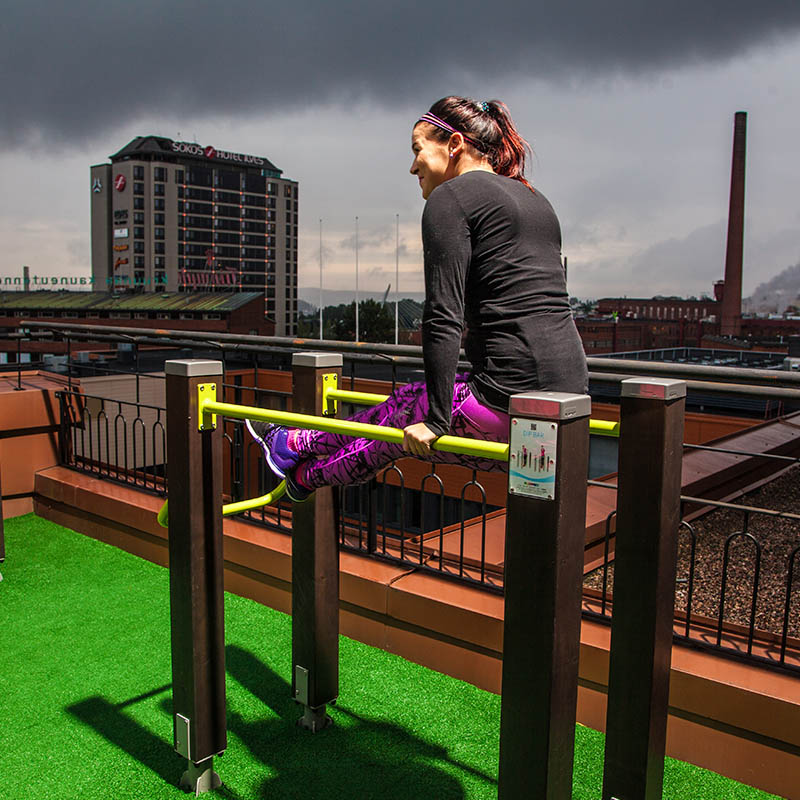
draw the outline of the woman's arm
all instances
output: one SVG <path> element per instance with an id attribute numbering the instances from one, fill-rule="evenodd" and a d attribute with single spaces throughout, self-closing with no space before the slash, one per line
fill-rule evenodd
<path id="1" fill-rule="evenodd" d="M 423 357 L 429 405 L 429 412 L 424 424 L 437 436 L 447 433 L 450 426 L 453 389 L 464 322 L 464 302 L 466 279 L 472 252 L 470 231 L 467 219 L 451 187 L 444 183 L 433 191 L 427 201 L 422 220 L 422 231 L 426 298 L 422 326 Z"/>

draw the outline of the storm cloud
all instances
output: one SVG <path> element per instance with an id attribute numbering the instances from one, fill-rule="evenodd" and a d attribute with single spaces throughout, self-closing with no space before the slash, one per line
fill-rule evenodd
<path id="1" fill-rule="evenodd" d="M 101 0 L 50 3 L 10 0 L 0 22 L 0 141 L 7 147 L 77 143 L 118 128 L 146 114 L 245 118 L 328 103 L 370 102 L 387 109 L 409 101 L 426 82 L 450 80 L 457 85 L 473 78 L 569 82 L 611 74 L 640 75 L 683 66 L 725 61 L 764 43 L 780 41 L 800 30 L 800 4 L 795 0 L 754 3 L 750 0 L 716 0 L 654 4 L 635 0 L 576 0 L 558 3 L 452 1 L 398 4 L 359 0 L 336 2 L 257 3 L 250 0 L 118 3 Z"/>

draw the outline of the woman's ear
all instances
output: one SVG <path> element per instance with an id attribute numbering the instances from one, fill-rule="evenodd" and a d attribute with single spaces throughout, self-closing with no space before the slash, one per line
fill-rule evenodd
<path id="1" fill-rule="evenodd" d="M 450 157 L 453 158 L 462 152 L 464 147 L 464 139 L 462 134 L 458 132 L 451 134 L 448 144 L 448 149 Z"/>

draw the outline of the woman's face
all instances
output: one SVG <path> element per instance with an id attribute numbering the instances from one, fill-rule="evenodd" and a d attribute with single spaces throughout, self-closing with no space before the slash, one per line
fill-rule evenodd
<path id="1" fill-rule="evenodd" d="M 428 136 L 434 127 L 426 123 L 421 123 L 415 126 L 412 135 L 412 151 L 415 156 L 409 172 L 418 178 L 423 198 L 427 199 L 433 190 L 454 175 L 453 164 L 450 154 L 449 141 L 438 141 Z"/>

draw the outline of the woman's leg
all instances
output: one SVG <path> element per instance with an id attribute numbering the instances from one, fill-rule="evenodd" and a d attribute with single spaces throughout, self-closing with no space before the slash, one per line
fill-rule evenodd
<path id="1" fill-rule="evenodd" d="M 300 483 L 309 488 L 327 485 L 338 485 L 364 482 L 396 459 L 407 455 L 399 444 L 313 431 L 302 431 L 295 435 L 293 445 L 304 459 L 298 466 L 296 475 Z M 508 427 L 508 416 L 486 408 L 477 403 L 462 377 L 454 385 L 451 431 L 453 435 L 500 441 L 506 441 Z M 391 427 L 402 428 L 424 420 L 428 412 L 428 402 L 424 381 L 406 385 L 392 394 L 387 401 L 357 414 L 352 420 Z M 426 460 L 437 463 L 459 464 L 471 468 L 487 470 L 507 469 L 505 462 L 433 451 Z"/>
<path id="2" fill-rule="evenodd" d="M 425 382 L 416 382 L 407 384 L 397 389 L 382 403 L 362 409 L 347 419 L 354 422 L 401 428 L 422 420 L 427 414 L 428 409 Z M 363 441 L 347 435 L 307 429 L 292 429 L 289 436 L 289 445 L 303 458 L 316 457 L 333 454 L 357 441 Z"/>

